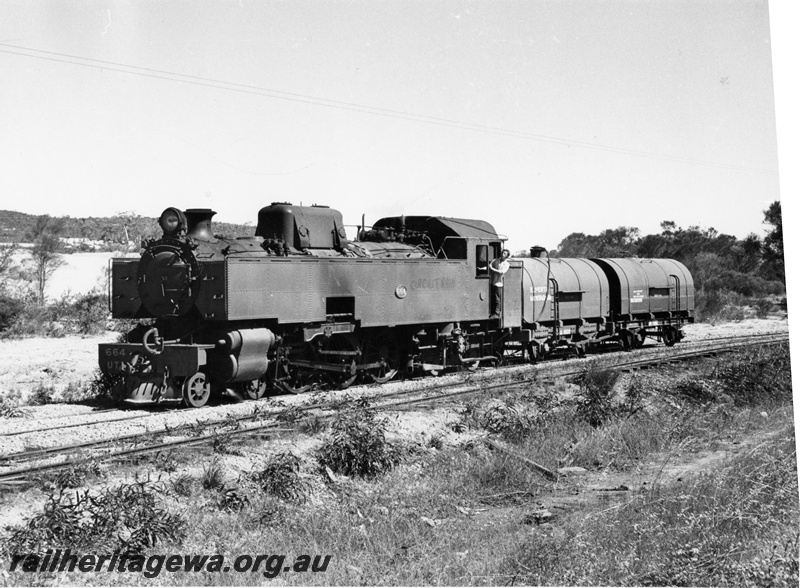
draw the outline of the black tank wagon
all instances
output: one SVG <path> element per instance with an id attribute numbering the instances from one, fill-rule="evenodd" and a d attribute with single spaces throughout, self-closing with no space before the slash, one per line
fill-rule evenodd
<path id="1" fill-rule="evenodd" d="M 514 358 L 534 360 L 560 349 L 580 354 L 594 346 L 612 343 L 632 347 L 650 336 L 674 345 L 681 337 L 680 325 L 693 321 L 693 284 L 686 268 L 672 260 L 511 259 L 504 281 L 504 300 L 499 318 L 492 318 L 489 262 L 500 255 L 504 239 L 485 221 L 442 217 L 404 216 L 382 218 L 370 228 L 360 228 L 357 240 L 349 241 L 339 212 L 327 207 L 275 203 L 260 210 L 254 237 L 227 238 L 213 234 L 210 209 L 166 209 L 159 219 L 163 237 L 144 243 L 140 259 L 113 259 L 110 283 L 112 317 L 147 321 L 128 333 L 127 342 L 100 345 L 100 370 L 114 377 L 117 398 L 133 403 L 179 401 L 191 406 L 203 406 L 213 394 L 233 387 L 254 400 L 273 387 L 297 393 L 319 384 L 345 388 L 360 378 L 382 384 L 401 372 L 433 372 Z"/>

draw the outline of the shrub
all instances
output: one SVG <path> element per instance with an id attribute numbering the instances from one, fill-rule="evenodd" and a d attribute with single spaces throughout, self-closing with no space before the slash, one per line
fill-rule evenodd
<path id="1" fill-rule="evenodd" d="M 19 390 L 15 388 L 10 388 L 12 389 L 5 390 L 2 396 L 0 396 L 0 417 L 9 418 L 26 418 L 32 415 L 30 411 L 21 407 L 21 394 Z"/>
<path id="2" fill-rule="evenodd" d="M 744 308 L 745 304 L 745 297 L 741 294 L 735 292 L 703 289 L 697 292 L 696 297 L 696 305 L 695 310 L 697 319 L 705 322 L 720 321 L 726 322 L 743 320 L 745 316 Z"/>
<path id="3" fill-rule="evenodd" d="M 219 493 L 216 500 L 215 505 L 219 510 L 230 512 L 237 512 L 243 509 L 249 502 L 248 498 L 236 488 L 227 487 L 219 488 Z"/>
<path id="4" fill-rule="evenodd" d="M 745 351 L 725 359 L 718 369 L 717 378 L 737 405 L 781 404 L 791 402 L 792 398 L 791 368 L 788 344 L 782 344 L 778 346 L 763 347 L 758 349 Z"/>
<path id="5" fill-rule="evenodd" d="M 11 327 L 22 313 L 24 309 L 24 303 L 20 300 L 4 294 L 0 294 L 0 332 L 3 332 Z"/>
<path id="6" fill-rule="evenodd" d="M 55 474 L 44 475 L 42 479 L 46 487 L 54 488 L 58 490 L 68 488 L 77 488 L 86 484 L 87 481 L 96 479 L 102 477 L 103 473 L 99 465 L 96 461 L 92 460 L 91 461 L 71 466 L 60 470 Z"/>
<path id="7" fill-rule="evenodd" d="M 596 363 L 590 363 L 584 369 L 581 375 L 576 378 L 575 383 L 579 384 L 580 389 L 576 396 L 577 415 L 593 427 L 597 427 L 601 425 L 613 416 L 615 411 L 612 400 L 614 386 L 619 378 L 619 372 L 598 367 Z"/>
<path id="8" fill-rule="evenodd" d="M 203 488 L 207 490 L 212 490 L 224 488 L 224 473 L 222 465 L 219 462 L 215 461 L 204 467 L 200 481 Z"/>
<path id="9" fill-rule="evenodd" d="M 89 293 L 74 295 L 68 293 L 47 305 L 40 305 L 3 294 L 0 297 L 0 331 L 6 337 L 16 337 L 28 335 L 59 337 L 68 334 L 94 334 L 105 330 L 109 316 L 107 305 L 107 294 L 94 290 Z"/>
<path id="10" fill-rule="evenodd" d="M 770 281 L 753 274 L 748 274 L 732 270 L 724 270 L 720 274 L 709 279 L 703 285 L 704 290 L 711 291 L 726 291 L 733 292 L 747 296 L 752 296 L 775 295 L 782 294 L 784 290 L 783 284 L 776 281 Z"/>
<path id="11" fill-rule="evenodd" d="M 55 390 L 53 385 L 48 385 L 40 381 L 32 391 L 27 402 L 30 404 L 37 405 L 43 405 L 52 403 Z"/>
<path id="12" fill-rule="evenodd" d="M 307 489 L 300 475 L 300 458 L 290 452 L 282 452 L 272 455 L 261 470 L 253 474 L 253 479 L 262 490 L 272 495 L 285 500 L 303 500 Z"/>
<path id="13" fill-rule="evenodd" d="M 389 470 L 400 461 L 400 450 L 386 440 L 386 420 L 377 420 L 371 411 L 358 411 L 340 416 L 332 423 L 330 439 L 318 450 L 318 460 L 324 466 L 330 467 L 332 471 L 351 476 L 374 477 Z"/>
<path id="14" fill-rule="evenodd" d="M 41 513 L 34 516 L 23 525 L 13 528 L 7 545 L 9 553 L 40 553 L 47 549 L 67 548 L 73 551 L 82 550 L 109 553 L 115 550 L 138 554 L 160 542 L 167 541 L 180 542 L 186 535 L 186 526 L 182 517 L 170 513 L 160 506 L 160 497 L 165 489 L 149 482 L 138 482 L 105 489 L 95 496 L 89 490 L 66 496 L 63 491 L 49 495 Z"/>
<path id="15" fill-rule="evenodd" d="M 764 298 L 759 298 L 750 302 L 753 307 L 757 318 L 766 318 L 775 306 L 772 300 Z"/>
<path id="16" fill-rule="evenodd" d="M 80 334 L 92 334 L 104 331 L 109 317 L 107 294 L 94 290 L 86 294 L 80 295 L 74 300 L 71 306 L 72 323 L 74 331 Z"/>
<path id="17" fill-rule="evenodd" d="M 179 496 L 188 497 L 192 495 L 195 481 L 193 477 L 187 474 L 182 474 L 173 479 L 171 483 L 172 491 Z"/>
<path id="18" fill-rule="evenodd" d="M 121 374 L 108 374 L 96 369 L 88 386 L 91 396 L 98 400 L 114 398 L 117 391 L 121 391 L 124 379 Z"/>
<path id="19" fill-rule="evenodd" d="M 706 380 L 701 380 L 693 378 L 683 378 L 674 383 L 671 390 L 672 393 L 681 398 L 696 403 L 703 404 L 715 401 L 717 397 L 717 394 L 712 383 Z"/>
<path id="20" fill-rule="evenodd" d="M 512 442 L 517 442 L 528 436 L 539 420 L 528 411 L 511 401 L 491 403 L 489 407 L 479 415 L 478 420 L 482 427 L 491 433 L 499 434 Z"/>

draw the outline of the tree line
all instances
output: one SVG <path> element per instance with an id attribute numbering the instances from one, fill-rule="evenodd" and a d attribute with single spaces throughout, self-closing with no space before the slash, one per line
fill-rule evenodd
<path id="1" fill-rule="evenodd" d="M 31 243 L 42 217 L 46 217 L 53 220 L 53 231 L 59 239 L 83 239 L 102 242 L 104 246 L 100 250 L 115 250 L 132 242 L 137 248 L 142 240 L 159 237 L 161 233 L 157 218 L 145 217 L 132 212 L 122 212 L 110 217 L 96 217 L 76 218 L 68 216 L 60 217 L 51 217 L 47 215 L 32 215 L 20 212 L 1 210 L 0 215 L 0 243 Z M 222 223 L 214 222 L 214 229 L 217 233 L 240 236 L 253 235 L 255 231 L 254 226 L 246 224 Z"/>
<path id="2" fill-rule="evenodd" d="M 638 228 L 624 226 L 605 230 L 596 236 L 577 232 L 568 235 L 550 255 L 556 257 L 612 258 L 617 257 L 670 258 L 682 262 L 692 272 L 696 288 L 706 292 L 726 290 L 748 296 L 759 296 L 785 293 L 785 270 L 781 206 L 779 201 L 775 201 L 765 210 L 763 223 L 768 227 L 767 235 L 762 239 L 753 232 L 741 240 L 713 229 L 694 226 L 684 228 L 671 221 L 661 222 L 661 233 L 642 235 Z"/>

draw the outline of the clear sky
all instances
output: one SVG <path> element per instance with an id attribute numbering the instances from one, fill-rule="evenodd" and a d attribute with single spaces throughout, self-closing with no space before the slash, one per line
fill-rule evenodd
<path id="1" fill-rule="evenodd" d="M 107 216 L 124 210 L 157 217 L 166 206 L 214 208 L 220 221 L 253 222 L 259 208 L 275 201 L 329 205 L 342 211 L 348 225 L 398 214 L 427 214 L 486 219 L 506 235 L 513 250 L 539 244 L 553 248 L 570 232 L 594 233 L 624 224 L 657 233 L 661 220 L 708 227 L 743 238 L 749 231 L 764 235 L 762 210 L 780 197 L 770 22 L 777 12 L 763 0 L 537 1 L 533 0 L 423 1 L 124 1 L 3 0 L 0 4 L 0 209 L 74 216 Z"/>

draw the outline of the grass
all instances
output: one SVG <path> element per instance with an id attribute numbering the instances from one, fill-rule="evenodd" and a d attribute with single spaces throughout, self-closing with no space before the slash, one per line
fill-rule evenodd
<path id="1" fill-rule="evenodd" d="M 798 581 L 797 552 L 800 521 L 797 505 L 797 478 L 793 427 L 787 425 L 778 435 L 731 461 L 720 471 L 704 473 L 690 483 L 660 486 L 615 508 L 573 516 L 563 524 L 563 533 L 557 537 L 538 533 L 507 558 L 507 562 L 519 575 L 522 584 L 613 585 L 657 585 L 738 586 L 753 585 L 796 586 Z"/>
<path id="2" fill-rule="evenodd" d="M 280 574 L 279 582 L 306 585 L 490 585 L 533 584 L 556 585 L 645 585 L 796 586 L 800 520 L 787 348 L 778 348 L 722 358 L 713 370 L 697 369 L 691 378 L 668 379 L 663 385 L 648 388 L 641 378 L 621 378 L 600 374 L 594 382 L 615 382 L 601 394 L 601 421 L 588 419 L 583 396 L 575 402 L 548 402 L 539 388 L 471 404 L 451 427 L 480 436 L 499 436 L 525 457 L 554 470 L 567 465 L 581 465 L 602 481 L 601 472 L 649 480 L 646 490 L 631 487 L 618 502 L 588 501 L 544 514 L 539 502 L 551 495 L 569 497 L 575 481 L 551 482 L 513 457 L 489 450 L 480 442 L 453 448 L 440 436 L 412 452 L 388 440 L 389 424 L 364 409 L 344 413 L 322 438 L 314 461 L 280 450 L 253 464 L 252 473 L 231 486 L 218 454 L 197 478 L 176 471 L 161 491 L 173 505 L 160 516 L 180 516 L 177 526 L 186 535 L 160 536 L 157 548 L 142 546 L 149 553 L 165 553 L 174 542 L 182 553 L 218 553 L 231 557 L 242 554 L 285 553 L 289 560 L 300 554 L 333 556 L 325 574 Z M 723 445 L 730 450 L 735 439 L 761 438 L 760 443 L 737 452 L 733 459 L 710 462 L 697 474 L 676 482 L 665 474 L 676 460 Z M 199 585 L 248 585 L 264 583 L 263 575 L 230 573 L 169 574 L 169 583 Z M 102 575 L 69 577 L 70 582 L 109 582 Z M 52 518 L 29 524 L 27 528 L 47 528 Z M 321 464 L 342 475 L 332 477 L 320 470 Z M 125 582 L 163 583 L 136 577 Z"/>

